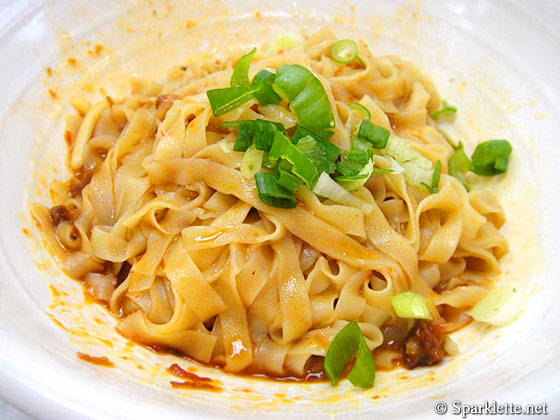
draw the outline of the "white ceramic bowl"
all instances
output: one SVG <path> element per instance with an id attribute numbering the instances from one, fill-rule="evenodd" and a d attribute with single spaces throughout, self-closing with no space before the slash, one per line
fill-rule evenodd
<path id="1" fill-rule="evenodd" d="M 43 419 L 84 418 L 108 419 L 285 417 L 432 418 L 435 401 L 473 403 L 496 399 L 499 403 L 547 403 L 552 418 L 560 418 L 560 397 L 559 248 L 558 178 L 560 78 L 560 11 L 557 3 L 483 0 L 415 1 L 308 1 L 305 5 L 280 1 L 134 1 L 130 0 L 22 1 L 0 3 L 0 175 L 1 204 L 0 211 L 0 395 L 34 417 Z M 511 282 L 530 296 L 529 308 L 521 318 L 505 328 L 495 329 L 473 324 L 453 336 L 463 353 L 438 367 L 378 374 L 375 388 L 366 392 L 354 389 L 346 381 L 340 385 L 279 383 L 228 375 L 170 356 L 158 356 L 141 347 L 130 345 L 114 331 L 115 321 L 100 306 L 84 303 L 81 285 L 63 276 L 38 244 L 24 204 L 30 200 L 48 201 L 48 185 L 52 179 L 64 177 L 63 115 L 69 111 L 68 98 L 84 88 L 92 98 L 106 92 L 118 96 L 127 92 L 129 74 L 161 79 L 169 67 L 205 55 L 225 54 L 261 45 L 277 33 L 289 31 L 308 33 L 323 25 L 332 26 L 340 36 L 365 39 L 375 54 L 397 54 L 411 61 L 430 74 L 444 97 L 459 106 L 459 115 L 452 131 L 472 147 L 472 141 L 508 137 L 516 147 L 510 172 L 502 183 L 489 182 L 497 191 L 509 218 L 504 230 L 512 250 L 503 262 L 504 272 L 498 281 Z M 175 362 L 222 382 L 222 393 L 171 389 L 165 368 Z M 109 358 L 116 366 L 107 368 L 84 363 L 75 356 L 77 351 Z"/>

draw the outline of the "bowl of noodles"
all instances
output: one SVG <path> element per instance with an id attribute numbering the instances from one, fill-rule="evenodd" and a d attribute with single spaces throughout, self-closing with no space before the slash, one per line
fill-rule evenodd
<path id="1" fill-rule="evenodd" d="M 3 72 L 0 155 L 6 201 L 1 210 L 2 296 L 2 397 L 37 418 L 145 418 L 155 415 L 186 418 L 217 418 L 301 416 L 432 418 L 434 412 L 460 414 L 493 409 L 466 404 L 517 404 L 529 414 L 552 413 L 558 397 L 555 255 L 558 248 L 553 155 L 559 121 L 551 101 L 558 94 L 553 69 L 542 65 L 558 43 L 546 28 L 548 20 L 525 21 L 522 6 L 454 1 L 445 5 L 371 2 L 295 5 L 215 2 L 208 4 L 106 1 L 5 6 L 5 31 L 0 33 L 0 49 L 14 63 Z M 516 43 L 518 24 L 522 26 L 533 44 Z M 491 29 L 484 24 L 497 15 L 509 18 Z"/>

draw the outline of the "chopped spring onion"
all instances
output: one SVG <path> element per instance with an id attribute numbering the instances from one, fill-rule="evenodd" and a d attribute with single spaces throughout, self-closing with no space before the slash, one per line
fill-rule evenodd
<path id="1" fill-rule="evenodd" d="M 235 143 L 233 147 L 233 151 L 246 151 L 253 143 L 255 136 L 256 128 L 255 121 L 244 120 L 239 122 L 238 127 L 238 135 Z"/>
<path id="2" fill-rule="evenodd" d="M 280 158 L 284 159 L 293 165 L 292 168 L 292 173 L 300 178 L 311 188 L 312 188 L 320 174 L 310 158 L 296 147 L 287 137 L 278 131 L 276 131 L 274 137 L 273 143 L 268 155 L 268 159 L 273 162 L 277 161 Z"/>
<path id="3" fill-rule="evenodd" d="M 292 165 L 288 162 L 282 159 L 281 158 L 276 169 L 276 175 L 278 184 L 290 191 L 295 192 L 302 184 L 302 180 L 296 176 L 291 173 L 292 169 Z"/>
<path id="4" fill-rule="evenodd" d="M 305 38 L 301 34 L 290 32 L 286 33 L 280 34 L 273 39 L 267 50 L 268 54 L 276 54 L 281 51 L 286 50 L 292 49 L 305 44 Z"/>
<path id="5" fill-rule="evenodd" d="M 366 389 L 373 387 L 375 378 L 375 359 L 366 342 L 363 336 L 360 339 L 358 351 L 354 366 L 348 377 L 349 380 L 354 386 Z"/>
<path id="6" fill-rule="evenodd" d="M 457 112 L 457 107 L 448 103 L 445 99 L 442 102 L 442 108 L 431 115 L 432 119 L 437 120 L 441 117 L 444 116 L 448 116 L 455 115 Z"/>
<path id="7" fill-rule="evenodd" d="M 392 157 L 403 167 L 405 178 L 411 185 L 420 186 L 422 182 L 427 184 L 432 182 L 433 173 L 432 162 L 415 149 L 404 140 L 392 134 L 383 153 Z"/>
<path id="8" fill-rule="evenodd" d="M 395 159 L 391 158 L 392 162 L 391 172 L 394 174 L 399 174 L 404 172 L 404 169 Z"/>
<path id="9" fill-rule="evenodd" d="M 299 125 L 292 137 L 292 141 L 297 144 L 300 139 L 307 136 L 311 136 L 320 143 L 324 146 L 328 161 L 336 161 L 342 151 L 338 147 L 327 140 L 305 128 Z"/>
<path id="10" fill-rule="evenodd" d="M 348 190 L 352 191 L 356 189 L 367 181 L 372 174 L 385 174 L 394 172 L 393 168 L 380 168 L 374 167 L 374 162 L 372 158 L 365 164 L 361 170 L 354 175 L 346 175 L 342 174 L 335 176 L 335 179 Z M 351 184 L 342 184 L 347 181 L 360 181 L 360 185 L 353 188 L 349 188 Z"/>
<path id="11" fill-rule="evenodd" d="M 427 189 L 430 194 L 436 194 L 439 190 L 439 184 L 441 176 L 442 165 L 440 160 L 438 159 L 435 165 L 432 176 L 431 185 L 429 185 L 423 182 L 420 184 L 423 186 Z"/>
<path id="12" fill-rule="evenodd" d="M 327 94 L 323 86 L 317 77 L 310 71 L 306 68 L 300 65 L 283 65 L 277 71 L 276 76 L 276 80 L 273 85 L 273 89 L 285 100 L 289 103 L 300 125 L 318 134 L 319 136 L 328 138 L 332 134 L 330 130 L 335 126 L 334 118 L 330 102 Z"/>
<path id="13" fill-rule="evenodd" d="M 255 174 L 261 170 L 264 152 L 256 148 L 255 144 L 252 144 L 246 151 L 243 157 L 240 169 L 242 176 L 248 178 L 252 178 Z"/>
<path id="14" fill-rule="evenodd" d="M 371 214 L 374 208 L 372 204 L 366 202 L 353 195 L 332 179 L 327 173 L 323 172 L 320 176 L 312 191 L 319 196 L 330 199 L 343 205 L 357 208 L 363 211 L 366 215 Z"/>
<path id="15" fill-rule="evenodd" d="M 354 366 L 348 378 L 353 385 L 364 388 L 369 388 L 373 386 L 375 375 L 375 361 L 373 356 L 366 343 L 360 328 L 356 322 L 352 321 L 345 326 L 335 337 L 331 344 L 324 360 L 324 368 L 327 375 L 332 384 L 335 385 L 339 380 L 344 367 L 353 355 L 358 352 Z"/>
<path id="16" fill-rule="evenodd" d="M 285 131 L 283 124 L 265 120 L 259 119 L 255 121 L 255 145 L 258 150 L 262 150 L 267 151 L 271 148 L 274 137 L 275 130 L 280 132 Z"/>
<path id="17" fill-rule="evenodd" d="M 239 61 L 235 67 L 231 79 L 231 87 L 227 88 L 209 90 L 206 92 L 214 116 L 219 116 L 231 111 L 253 98 L 254 94 L 258 87 L 249 84 L 249 78 L 248 76 L 250 63 L 256 51 L 255 47 L 251 52 L 243 56 Z"/>
<path id="18" fill-rule="evenodd" d="M 345 159 L 336 163 L 336 168 L 341 175 L 339 176 L 343 179 L 347 179 L 350 177 L 354 177 L 362 171 L 369 161 L 365 163 L 350 159 Z M 339 178 L 336 179 L 339 180 Z"/>
<path id="19" fill-rule="evenodd" d="M 408 162 L 402 162 L 401 165 L 403 167 L 404 171 L 405 180 L 410 184 L 417 187 L 422 187 L 422 183 L 423 184 L 431 183 L 433 175 L 433 169 L 427 169 L 423 167 L 416 161 L 412 161 Z"/>
<path id="20" fill-rule="evenodd" d="M 506 140 L 491 140 L 480 143 L 476 148 L 471 158 L 470 170 L 478 175 L 491 176 L 503 173 L 507 170 L 509 156 L 512 151 L 512 145 Z"/>
<path id="21" fill-rule="evenodd" d="M 222 126 L 226 128 L 238 128 L 240 123 L 240 120 L 234 120 L 230 121 L 224 121 L 222 122 Z"/>
<path id="22" fill-rule="evenodd" d="M 373 167 L 372 172 L 372 174 L 384 174 L 393 173 L 394 171 L 394 169 L 390 168 L 381 168 Z"/>
<path id="23" fill-rule="evenodd" d="M 274 90 L 280 95 L 282 99 L 289 103 L 302 93 L 307 86 L 308 86 L 315 76 L 307 69 L 300 65 L 282 65 L 277 71 L 277 77 L 275 82 L 273 85 Z"/>
<path id="24" fill-rule="evenodd" d="M 218 145 L 223 152 L 227 154 L 231 153 L 235 150 L 233 150 L 234 143 L 230 141 L 229 141 L 225 138 L 217 142 Z"/>
<path id="25" fill-rule="evenodd" d="M 220 89 L 209 90 L 206 92 L 214 116 L 220 116 L 229 112 L 245 103 L 253 98 L 253 94 L 256 88 L 250 85 L 238 86 Z"/>
<path id="26" fill-rule="evenodd" d="M 391 303 L 396 313 L 399 318 L 428 319 L 433 319 L 429 311 L 426 298 L 419 294 L 409 291 L 406 292 L 400 293 L 391 297 Z"/>
<path id="27" fill-rule="evenodd" d="M 358 58 L 358 47 L 355 41 L 350 39 L 343 39 L 345 40 L 340 40 L 332 44 L 330 52 L 331 54 L 331 58 L 336 62 L 342 64 L 348 64 Z"/>
<path id="28" fill-rule="evenodd" d="M 292 173 L 297 176 L 305 182 L 310 188 L 314 186 L 316 182 L 319 175 L 318 171 L 309 158 L 295 147 L 289 147 L 281 157 L 293 164 Z"/>
<path id="29" fill-rule="evenodd" d="M 336 163 L 336 168 L 342 175 L 347 176 L 351 176 L 355 175 L 360 172 L 367 163 L 371 160 L 372 156 L 371 150 L 364 150 L 356 148 L 349 149 L 351 150 L 343 152 L 343 159 Z"/>
<path id="30" fill-rule="evenodd" d="M 355 135 L 354 134 L 352 141 L 352 149 L 360 150 L 368 152 L 368 156 L 373 153 L 372 149 L 372 145 L 368 141 L 361 139 Z"/>
<path id="31" fill-rule="evenodd" d="M 370 177 L 373 174 L 374 170 L 373 160 L 369 160 L 367 164 L 363 166 L 361 170 L 355 175 L 346 176 L 342 175 L 335 177 L 338 184 L 348 191 L 354 191 L 363 185 Z M 390 172 L 390 170 L 385 170 L 383 171 Z"/>
<path id="32" fill-rule="evenodd" d="M 255 89 L 254 95 L 258 102 L 262 105 L 276 105 L 281 102 L 281 98 L 273 91 L 272 85 L 276 79 L 275 74 L 263 69 L 257 73 L 253 79 L 252 84 Z"/>
<path id="33" fill-rule="evenodd" d="M 278 184 L 275 175 L 271 173 L 261 172 L 255 173 L 255 179 L 259 198 L 266 204 L 272 207 L 288 209 L 294 208 L 297 206 L 297 202 L 294 193 L 286 189 Z"/>
<path id="34" fill-rule="evenodd" d="M 378 149 L 382 149 L 386 147 L 388 141 L 390 136 L 390 131 L 382 127 L 376 125 L 372 123 L 368 120 L 363 120 L 359 127 L 358 132 L 358 137 L 365 140 L 369 141 L 374 147 Z"/>
<path id="35" fill-rule="evenodd" d="M 449 174 L 459 180 L 464 186 L 467 191 L 471 191 L 471 187 L 466 178 L 466 173 L 468 172 L 470 165 L 470 160 L 464 151 L 463 144 L 460 142 L 457 148 L 449 160 L 448 165 L 448 170 Z"/>
<path id="36" fill-rule="evenodd" d="M 237 124 L 227 124 L 227 127 L 231 128 L 238 127 L 238 136 L 234 148 L 235 151 L 244 151 L 254 143 L 257 149 L 267 151 L 270 149 L 273 141 L 275 131 L 286 133 L 284 126 L 280 123 L 261 119 L 255 120 L 247 120 L 235 121 Z"/>
<path id="37" fill-rule="evenodd" d="M 364 185 L 366 181 L 370 178 L 373 173 L 387 173 L 392 172 L 392 169 L 383 169 L 374 167 L 373 154 L 371 143 L 358 137 L 354 137 L 352 143 L 352 148 L 348 151 L 344 151 L 342 160 L 336 162 L 336 168 L 340 174 L 335 176 L 335 180 L 344 188 L 349 191 L 353 191 Z"/>
<path id="38" fill-rule="evenodd" d="M 292 192 L 296 192 L 302 184 L 302 182 L 299 178 L 295 176 L 290 173 L 284 171 L 280 171 L 277 177 L 277 182 L 279 185 Z"/>
<path id="39" fill-rule="evenodd" d="M 269 160 L 269 152 L 265 151 L 263 157 L 263 161 L 262 166 L 269 169 L 275 169 L 277 166 L 277 160 L 273 162 Z"/>
<path id="40" fill-rule="evenodd" d="M 253 47 L 253 50 L 242 57 L 238 62 L 234 68 L 230 82 L 232 87 L 249 85 L 249 70 L 251 61 L 257 49 Z"/>
<path id="41" fill-rule="evenodd" d="M 298 141 L 296 147 L 310 159 L 313 163 L 319 172 L 325 172 L 330 173 L 334 172 L 335 166 L 335 162 L 328 159 L 326 152 L 325 147 L 312 136 L 306 136 Z"/>
<path id="42" fill-rule="evenodd" d="M 465 312 L 478 321 L 489 323 L 498 326 L 503 326 L 515 320 L 527 307 L 527 297 L 520 293 L 511 286 L 501 286 L 491 291 L 470 310 Z"/>
<path id="43" fill-rule="evenodd" d="M 271 147 L 268 154 L 268 159 L 272 164 L 276 164 L 277 162 L 282 156 L 286 149 L 293 145 L 287 137 L 281 133 L 275 133 L 272 146 Z"/>
<path id="44" fill-rule="evenodd" d="M 351 111 L 361 113 L 364 119 L 368 120 L 371 118 L 371 114 L 369 110 L 366 107 L 359 103 L 350 103 L 348 105 L 351 110 Z"/>

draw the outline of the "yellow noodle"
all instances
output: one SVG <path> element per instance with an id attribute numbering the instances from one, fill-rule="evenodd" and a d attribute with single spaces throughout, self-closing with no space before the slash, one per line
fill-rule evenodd
<path id="1" fill-rule="evenodd" d="M 371 351 L 383 344 L 383 325 L 397 318 L 390 301 L 394 294 L 410 290 L 424 295 L 435 320 L 442 320 L 438 312 L 444 304 L 465 310 L 479 301 L 500 269 L 500 258 L 508 252 L 508 244 L 498 230 L 505 222 L 505 213 L 492 193 L 479 188 L 468 193 L 457 180 L 447 175 L 447 163 L 453 151 L 429 116 L 440 107 L 441 99 L 432 81 L 411 64 L 395 56 L 374 57 L 362 42 L 357 43 L 363 64 L 340 65 L 330 57 L 330 47 L 337 37 L 326 28 L 307 38 L 304 46 L 274 54 L 259 52 L 251 65 L 250 76 L 262 69 L 274 70 L 285 64 L 300 64 L 314 71 L 328 94 L 336 124 L 330 141 L 346 150 L 360 121 L 347 105 L 357 101 L 369 110 L 372 122 L 393 132 L 433 163 L 442 160 L 443 172 L 438 192 L 431 195 L 408 184 L 403 173 L 375 174 L 352 195 L 372 207 L 371 213 L 322 199 L 303 186 L 297 192 L 298 206 L 291 210 L 269 207 L 259 199 L 254 180 L 240 175 L 243 153 L 231 151 L 237 135 L 221 125 L 225 121 L 265 119 L 282 123 L 289 130 L 297 125 L 297 115 L 284 103 L 262 106 L 253 99 L 220 117 L 213 116 L 204 91 L 228 86 L 237 57 L 220 61 L 199 61 L 171 69 L 163 82 L 131 78 L 131 96 L 120 100 L 105 99 L 93 105 L 83 96 L 72 97 L 71 104 L 80 114 L 66 119 L 73 141 L 69 163 L 84 188 L 70 195 L 70 184 L 55 182 L 52 187 L 54 203 L 71 213 L 55 223 L 48 208 L 36 202 L 28 205 L 46 246 L 62 269 L 72 277 L 83 278 L 87 288 L 116 314 L 124 315 L 117 330 L 129 339 L 145 344 L 167 346 L 203 362 L 218 364 L 235 373 L 251 367 L 273 375 L 306 375 L 306 364 L 312 356 L 324 357 L 335 335 L 350 321 L 358 321 Z M 378 366 L 389 368 L 400 353 L 383 347 L 378 353 Z M 392 159 L 375 155 L 376 167 L 392 168 Z M 121 269 L 130 266 L 127 276 L 116 281 Z"/>

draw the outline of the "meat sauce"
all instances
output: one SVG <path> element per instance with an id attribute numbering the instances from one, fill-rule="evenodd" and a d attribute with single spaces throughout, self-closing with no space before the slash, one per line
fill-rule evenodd
<path id="1" fill-rule="evenodd" d="M 430 321 L 417 321 L 416 324 L 409 333 L 406 339 L 403 343 L 402 348 L 404 359 L 404 364 L 407 369 L 412 369 L 422 366 L 430 366 L 438 363 L 443 359 L 446 354 L 444 348 L 444 343 L 446 335 L 444 326 Z"/>
<path id="2" fill-rule="evenodd" d="M 384 343 L 375 351 L 381 351 L 385 349 L 389 349 L 401 354 L 394 362 L 395 367 L 402 366 L 410 370 L 423 366 L 430 366 L 439 363 L 445 356 L 444 344 L 446 335 L 445 324 L 439 324 L 432 321 L 422 320 L 416 320 L 409 330 L 405 320 L 397 320 L 396 322 L 384 325 L 382 329 L 384 337 Z"/>
<path id="3" fill-rule="evenodd" d="M 70 220 L 70 214 L 68 210 L 65 206 L 61 205 L 58 205 L 51 208 L 49 214 L 49 220 L 55 228 L 59 225 L 62 220 Z"/>

